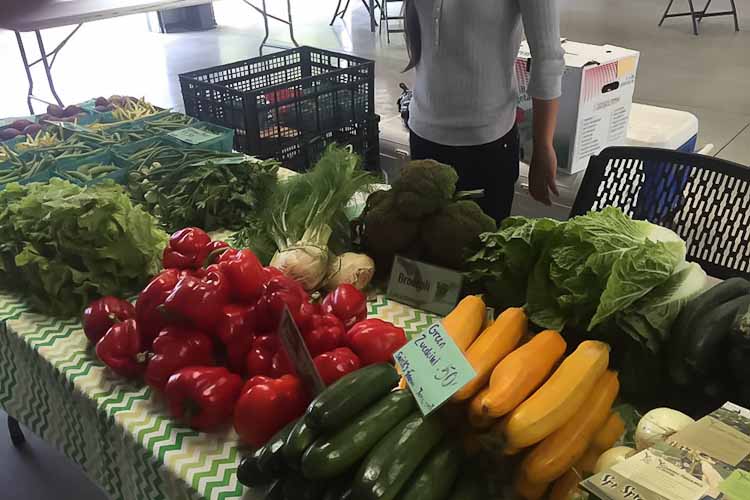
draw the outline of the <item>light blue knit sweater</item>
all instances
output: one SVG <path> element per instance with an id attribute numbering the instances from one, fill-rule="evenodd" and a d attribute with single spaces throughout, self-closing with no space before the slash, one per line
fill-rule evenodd
<path id="1" fill-rule="evenodd" d="M 454 146 L 477 145 L 495 141 L 511 130 L 515 120 L 517 93 L 514 65 L 524 30 L 529 42 L 533 61 L 528 92 L 533 98 L 550 99 L 560 97 L 564 60 L 560 39 L 558 0 L 414 0 L 419 14 L 422 38 L 422 57 L 416 68 L 416 83 L 410 109 L 410 128 L 422 138 L 441 144 Z"/>

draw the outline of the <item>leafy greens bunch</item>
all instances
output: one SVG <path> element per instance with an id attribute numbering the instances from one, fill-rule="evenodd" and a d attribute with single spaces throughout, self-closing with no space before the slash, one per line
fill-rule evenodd
<path id="1" fill-rule="evenodd" d="M 616 208 L 609 207 L 599 212 L 594 212 L 562 222 L 546 219 L 508 218 L 496 233 L 486 233 L 481 236 L 483 247 L 469 260 L 467 277 L 473 284 L 486 292 L 491 305 L 502 307 L 525 304 L 530 320 L 541 327 L 559 330 L 570 327 L 596 333 L 607 331 L 622 331 L 654 353 L 666 339 L 673 322 L 685 304 L 705 288 L 706 276 L 699 265 L 685 262 L 686 244 L 672 231 L 645 221 L 632 220 Z"/>
<path id="2" fill-rule="evenodd" d="M 161 269 L 161 254 L 167 242 L 167 235 L 158 227 L 156 219 L 132 202 L 123 189 L 110 181 L 84 188 L 53 177 L 48 183 L 34 183 L 23 186 L 16 183 L 7 185 L 0 193 L 0 283 L 24 292 L 33 306 L 41 312 L 62 316 L 78 315 L 94 297 L 105 295 L 123 295 L 137 290 Z"/>
<path id="3" fill-rule="evenodd" d="M 278 163 L 273 160 L 257 160 L 244 155 L 195 150 L 182 151 L 172 147 L 161 147 L 142 161 L 137 168 L 130 172 L 128 187 L 132 197 L 157 216 L 168 231 L 175 231 L 187 226 L 196 226 L 208 231 L 239 228 L 252 213 L 262 208 L 277 182 Z"/>
<path id="4" fill-rule="evenodd" d="M 313 290 L 321 285 L 326 276 L 330 261 L 337 254 L 349 250 L 351 246 L 351 230 L 344 209 L 356 192 L 364 192 L 376 179 L 361 168 L 361 159 L 348 147 L 330 145 L 313 168 L 302 174 L 290 176 L 277 185 L 263 210 L 245 220 L 245 228 L 235 234 L 234 245 L 250 248 L 258 254 L 262 261 L 268 262 L 302 283 L 306 289 Z"/>

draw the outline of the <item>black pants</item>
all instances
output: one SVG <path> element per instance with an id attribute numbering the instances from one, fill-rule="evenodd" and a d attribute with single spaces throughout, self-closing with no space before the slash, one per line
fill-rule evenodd
<path id="1" fill-rule="evenodd" d="M 498 223 L 510 215 L 514 192 L 514 186 L 519 174 L 519 136 L 516 126 L 510 132 L 498 140 L 487 144 L 472 146 L 448 146 L 434 143 L 420 137 L 413 132 L 410 133 L 411 158 L 415 160 L 424 159 L 432 159 L 454 167 L 459 175 L 457 190 L 485 189 L 484 198 L 477 200 L 483 211 L 495 219 Z"/>

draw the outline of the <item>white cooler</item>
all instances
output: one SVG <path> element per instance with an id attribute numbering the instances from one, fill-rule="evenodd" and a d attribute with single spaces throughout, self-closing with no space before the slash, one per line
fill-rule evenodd
<path id="1" fill-rule="evenodd" d="M 665 108 L 633 103 L 628 126 L 627 140 L 625 145 L 669 149 L 692 152 L 695 150 L 699 125 L 697 117 L 691 113 Z M 532 217 L 549 217 L 561 220 L 567 219 L 575 199 L 585 171 L 570 175 L 559 173 L 557 181 L 560 196 L 553 199 L 553 205 L 548 207 L 533 200 L 528 192 L 528 165 L 522 163 L 519 179 L 516 185 L 512 215 L 520 215 Z"/>

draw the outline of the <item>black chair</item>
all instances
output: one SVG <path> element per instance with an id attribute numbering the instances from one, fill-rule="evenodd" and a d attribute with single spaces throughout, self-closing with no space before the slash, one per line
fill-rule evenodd
<path id="1" fill-rule="evenodd" d="M 707 17 L 734 16 L 735 31 L 740 32 L 737 10 L 734 0 L 729 0 L 732 10 L 708 13 L 707 11 L 713 0 L 707 0 L 705 7 L 701 10 L 695 10 L 694 4 L 694 0 L 688 0 L 689 12 L 671 13 L 669 12 L 675 0 L 670 0 L 668 5 L 658 25 L 661 27 L 665 19 L 669 18 L 690 16 L 692 21 L 694 34 L 699 36 L 698 25 L 702 19 Z"/>
<path id="2" fill-rule="evenodd" d="M 723 279 L 737 276 L 750 279 L 750 168 L 713 157 L 661 149 L 633 147 L 612 147 L 591 158 L 572 209 L 570 217 L 608 206 L 618 207 L 635 219 L 645 220 L 670 228 L 686 241 L 688 260 L 699 263 L 708 274 Z"/>

